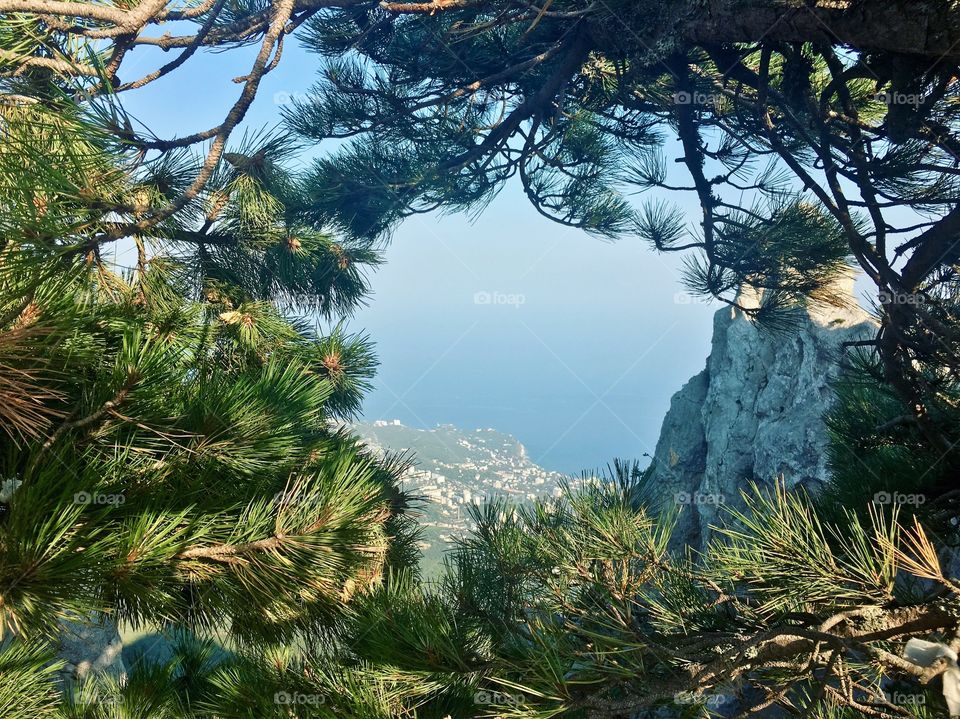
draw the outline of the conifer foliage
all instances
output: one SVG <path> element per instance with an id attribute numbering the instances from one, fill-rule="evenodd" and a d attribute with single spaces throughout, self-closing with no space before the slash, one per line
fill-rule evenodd
<path id="1" fill-rule="evenodd" d="M 0 266 L 0 479 L 0 715 L 6 717 L 251 716 L 246 693 L 259 693 L 260 716 L 288 716 L 274 692 L 296 692 L 304 677 L 300 659 L 270 660 L 265 652 L 330 640 L 348 623 L 354 599 L 376 590 L 392 572 L 411 565 L 414 531 L 404 514 L 406 499 L 395 484 L 404 462 L 373 457 L 338 424 L 354 416 L 377 362 L 367 337 L 349 333 L 338 321 L 361 303 L 376 255 L 365 243 L 341 242 L 297 217 L 299 178 L 283 166 L 290 140 L 281 136 L 249 135 L 175 212 L 139 232 L 112 237 L 136 212 L 182 198 L 204 162 L 183 150 L 145 155 L 109 131 L 115 103 L 78 102 L 54 85 L 46 98 L 18 96 L 0 109 L 0 194 L 5 241 Z M 132 666 L 129 680 L 75 677 L 55 656 L 65 628 L 90 622 L 175 636 L 173 660 Z M 231 649 L 213 648 L 211 637 Z"/>
<path id="2" fill-rule="evenodd" d="M 958 433 L 953 418 L 958 368 L 956 263 L 960 257 L 958 47 L 934 50 L 926 41 L 897 47 L 888 42 L 890 32 L 919 39 L 924 33 L 923 13 L 937 6 L 947 35 L 957 9 L 948 3 L 559 2 L 537 5 L 513 2 L 438 2 L 382 2 L 376 8 L 335 10 L 308 23 L 307 41 L 324 63 L 315 91 L 288 113 L 289 126 L 307 138 L 349 137 L 344 147 L 314 163 L 310 214 L 335 221 L 352 236 L 381 235 L 406 216 L 435 209 L 478 210 L 513 179 L 539 214 L 605 237 L 645 240 L 658 251 L 688 253 L 686 282 L 692 291 L 727 302 L 775 329 L 790 325 L 791 311 L 804 304 L 849 302 L 835 291 L 835 281 L 855 266 L 875 285 L 879 330 L 864 346 L 872 348 L 870 372 L 899 398 L 895 414 L 878 421 L 887 440 L 900 442 L 890 428 L 916 436 L 956 472 Z M 692 220 L 664 197 L 687 193 L 702 210 Z M 766 23 L 751 37 L 729 40 L 769 10 Z M 739 301 L 744 287 L 762 298 L 759 306 Z M 659 188 L 659 198 L 634 203 L 631 197 Z"/>
<path id="3" fill-rule="evenodd" d="M 960 17 L 952 3 L 701 0 L 695 2 L 246 0 L 191 3 L 0 1 L 0 717 L 69 719 L 595 717 L 790 715 L 826 719 L 960 716 L 960 589 L 956 543 L 957 410 L 958 104 Z M 831 417 L 833 483 L 816 499 L 758 486 L 701 551 L 671 552 L 672 513 L 658 504 L 639 466 L 620 462 L 551 500 L 518 507 L 497 500 L 473 509 L 476 531 L 459 541 L 438 581 L 424 584 L 416 574 L 415 528 L 397 484 L 405 459 L 372 457 L 337 422 L 355 416 L 376 365 L 370 341 L 341 324 L 367 293 L 366 271 L 379 261 L 372 242 L 412 212 L 480 209 L 513 177 L 541 214 L 603 236 L 640 236 L 661 251 L 692 251 L 690 287 L 735 305 L 742 285 L 763 291 L 756 319 L 787 328 L 791 309 L 809 302 L 837 302 L 831 283 L 855 261 L 876 286 L 879 331 L 853 353 Z M 244 48 L 251 63 L 219 125 L 161 139 L 124 110 L 124 96 L 176 72 L 202 50 Z M 163 652 L 143 652 L 124 680 L 106 673 L 74 678 L 56 654 L 66 626 L 90 621 L 163 632 Z M 286 117 L 289 134 L 238 131 L 264 79 L 282 60 L 284 39 L 296 31 L 318 55 L 322 73 L 316 92 Z M 693 228 L 668 204 L 631 202 L 629 193 L 652 188 L 693 193 L 703 211 Z M 347 140 L 304 172 L 292 169 L 301 142 Z M 126 61 L 148 46 L 176 53 L 150 71 Z M 923 497 L 925 502 L 876 501 L 883 495 Z"/>

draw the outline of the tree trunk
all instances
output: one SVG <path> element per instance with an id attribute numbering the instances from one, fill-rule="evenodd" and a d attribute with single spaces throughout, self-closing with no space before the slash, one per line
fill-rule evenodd
<path id="1" fill-rule="evenodd" d="M 960 1 L 949 0 L 703 0 L 681 36 L 696 44 L 715 44 L 772 40 L 846 45 L 858 51 L 896 53 L 923 58 L 932 64 L 943 59 L 960 60 Z"/>

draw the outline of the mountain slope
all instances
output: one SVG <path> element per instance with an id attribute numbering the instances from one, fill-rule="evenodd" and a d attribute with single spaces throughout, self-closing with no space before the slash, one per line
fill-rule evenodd
<path id="1" fill-rule="evenodd" d="M 728 306 L 715 313 L 711 353 L 705 368 L 673 396 L 654 455 L 651 473 L 653 490 L 664 502 L 682 505 L 676 536 L 678 545 L 703 546 L 709 537 L 710 525 L 719 522 L 721 504 L 741 505 L 741 493 L 753 482 L 771 486 L 781 475 L 788 488 L 802 487 L 814 493 L 827 476 L 827 431 L 823 418 L 832 401 L 831 380 L 837 375 L 844 342 L 862 339 L 875 331 L 875 323 L 850 297 L 849 307 L 799 311 L 798 322 L 794 328 L 775 333 L 762 330 L 740 310 Z"/>
<path id="2" fill-rule="evenodd" d="M 540 468 L 528 458 L 524 447 L 516 438 L 492 429 L 463 430 L 450 425 L 442 425 L 426 430 L 407 427 L 396 420 L 354 424 L 350 427 L 376 452 L 411 452 L 417 464 L 404 478 L 404 489 L 423 498 L 420 520 L 425 529 L 424 553 L 428 563 L 436 562 L 449 544 L 450 538 L 470 528 L 466 510 L 469 504 L 482 502 L 486 498 L 499 495 L 515 502 L 524 502 L 553 492 L 564 475 Z"/>

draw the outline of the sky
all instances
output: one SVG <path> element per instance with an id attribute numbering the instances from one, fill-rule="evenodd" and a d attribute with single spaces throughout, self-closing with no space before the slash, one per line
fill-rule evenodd
<path id="1" fill-rule="evenodd" d="M 364 420 L 396 419 L 419 429 L 447 423 L 468 429 L 490 427 L 513 435 L 525 445 L 532 460 L 549 469 L 571 473 L 604 466 L 615 457 L 640 459 L 652 453 L 672 394 L 704 367 L 709 352 L 712 318 L 719 305 L 708 305 L 684 295 L 680 280 L 683 256 L 654 253 L 641 239 L 608 242 L 538 216 L 516 185 L 508 185 L 479 217 L 423 215 L 410 218 L 400 226 L 385 249 L 385 264 L 370 276 L 373 296 L 347 323 L 352 331 L 366 331 L 375 342 L 381 367 L 362 411 Z M 241 90 L 230 79 L 246 73 L 254 50 L 246 48 L 225 53 L 198 55 L 172 75 L 123 98 L 126 109 L 160 137 L 183 136 L 218 124 Z M 254 129 L 278 123 L 280 106 L 298 93 L 308 92 L 316 73 L 317 59 L 289 42 L 279 67 L 266 77 L 242 128 Z M 137 48 L 123 65 L 121 77 L 125 82 L 172 58 L 156 49 Z M 685 196 L 678 199 L 694 221 L 700 210 Z M 331 151 L 334 143 L 310 149 L 310 154 Z"/>

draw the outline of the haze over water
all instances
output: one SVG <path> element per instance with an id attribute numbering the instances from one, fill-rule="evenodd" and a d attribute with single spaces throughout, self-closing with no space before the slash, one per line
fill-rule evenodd
<path id="1" fill-rule="evenodd" d="M 371 303 L 348 322 L 351 329 L 369 331 L 382 362 L 375 386 L 365 402 L 364 420 L 399 418 L 404 424 L 425 429 L 444 422 L 464 428 L 492 427 L 515 436 L 526 446 L 532 459 L 546 468 L 567 472 L 604 465 L 615 456 L 634 458 L 652 452 L 671 394 L 705 365 L 714 306 L 674 301 L 681 291 L 681 255 L 659 256 L 638 239 L 608 243 L 542 218 L 529 206 L 518 184 L 510 185 L 472 224 L 466 216 L 416 215 L 399 227 L 386 250 L 386 264 L 373 275 Z M 243 71 L 249 60 L 240 52 L 198 56 L 192 64 L 193 83 L 174 83 L 165 78 L 125 100 L 134 117 L 150 118 L 151 129 L 158 137 L 171 137 L 214 126 L 238 91 L 230 79 Z M 267 76 L 242 127 L 251 130 L 278 124 L 283 103 L 310 90 L 318 60 L 291 42 L 278 69 Z M 667 198 L 680 203 L 693 223 L 701 213 L 692 196 L 683 193 Z M 305 159 L 335 149 L 336 141 L 305 150 Z M 151 54 L 166 59 L 157 49 L 139 48 L 137 58 L 146 67 Z M 487 293 L 489 302 L 475 303 L 476 293 Z"/>
<path id="2" fill-rule="evenodd" d="M 398 230 L 386 252 L 386 263 L 373 277 L 374 297 L 349 325 L 367 329 L 376 342 L 382 365 L 363 412 L 366 420 L 399 418 L 407 426 L 426 428 L 446 422 L 463 428 L 492 427 L 515 436 L 525 445 L 533 461 L 546 468 L 569 473 L 604 465 L 614 457 L 639 458 L 652 451 L 671 395 L 705 365 L 714 309 L 682 295 L 679 256 L 658 256 L 638 240 L 609 243 L 555 224 L 537 215 L 511 186 L 472 224 L 465 217 L 412 217 Z"/>

